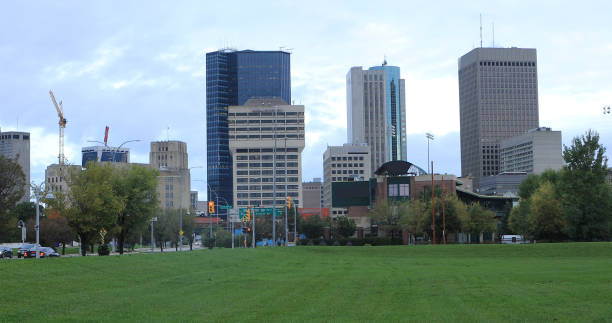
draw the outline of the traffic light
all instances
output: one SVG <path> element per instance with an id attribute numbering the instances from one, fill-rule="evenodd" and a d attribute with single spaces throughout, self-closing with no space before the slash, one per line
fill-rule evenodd
<path id="1" fill-rule="evenodd" d="M 215 208 L 214 201 L 209 201 L 208 204 L 208 210 L 209 214 L 214 214 L 215 212 Z"/>
<path id="2" fill-rule="evenodd" d="M 247 209 L 246 212 L 246 220 L 248 223 L 251 219 L 251 213 L 250 209 Z"/>
<path id="3" fill-rule="evenodd" d="M 290 196 L 287 196 L 286 199 L 286 203 L 288 208 L 292 207 L 291 206 L 291 200 Z"/>

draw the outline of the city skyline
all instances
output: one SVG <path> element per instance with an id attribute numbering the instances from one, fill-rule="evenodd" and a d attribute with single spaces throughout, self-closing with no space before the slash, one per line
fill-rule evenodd
<path id="1" fill-rule="evenodd" d="M 149 142 L 166 139 L 187 141 L 191 166 L 205 166 L 204 129 L 205 100 L 204 89 L 205 53 L 230 45 L 240 49 L 273 50 L 282 46 L 292 48 L 292 95 L 295 102 L 306 106 L 306 147 L 303 154 L 305 167 L 302 181 L 322 176 L 322 154 L 327 145 L 341 145 L 346 142 L 346 101 L 345 75 L 350 66 L 379 66 L 386 56 L 390 65 L 400 66 L 406 85 L 407 139 L 407 160 L 427 169 L 425 132 L 432 132 L 436 137 L 430 148 L 436 170 L 460 175 L 458 83 L 456 65 L 460 56 L 479 44 L 479 13 L 483 14 L 484 46 L 491 46 L 491 23 L 495 22 L 495 40 L 497 46 L 533 48 L 538 50 L 538 73 L 540 125 L 563 131 L 563 144 L 590 128 L 600 132 L 603 145 L 611 147 L 610 117 L 601 115 L 601 107 L 612 102 L 612 80 L 608 77 L 612 64 L 607 58 L 612 52 L 612 43 L 605 13 L 612 8 L 603 2 L 590 6 L 553 6 L 549 3 L 474 3 L 462 7 L 447 3 L 442 10 L 434 5 L 418 8 L 398 2 L 396 13 L 367 3 L 333 4 L 321 9 L 316 4 L 296 6 L 281 2 L 268 13 L 248 3 L 232 21 L 243 21 L 232 26 L 222 23 L 231 17 L 221 9 L 190 3 L 180 7 L 163 4 L 142 15 L 141 3 L 123 4 L 113 2 L 94 5 L 69 2 L 55 5 L 45 4 L 7 6 L 7 12 L 16 13 L 1 22 L 4 43 L 0 47 L 2 113 L 0 119 L 1 131 L 26 131 L 31 133 L 31 176 L 33 181 L 42 182 L 45 166 L 57 162 L 57 116 L 47 94 L 51 88 L 63 102 L 68 124 L 66 128 L 66 155 L 73 164 L 79 164 L 81 148 L 89 145 L 86 140 L 101 140 L 105 125 L 110 125 L 109 144 L 116 146 L 127 140 L 140 139 L 139 143 L 128 144 L 133 162 L 147 162 Z M 206 197 L 205 182 L 197 181 L 192 187 Z M 205 168 L 192 173 L 193 180 L 205 180 Z M 65 16 L 74 17 L 68 21 L 52 19 Z"/>

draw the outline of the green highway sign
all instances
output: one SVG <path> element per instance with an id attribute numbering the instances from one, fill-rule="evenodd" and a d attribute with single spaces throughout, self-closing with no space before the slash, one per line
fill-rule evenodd
<path id="1" fill-rule="evenodd" d="M 267 216 L 267 215 L 271 216 L 273 211 L 273 208 L 251 208 L 251 216 L 256 216 L 258 217 L 263 216 Z M 239 215 L 240 219 L 241 219 L 246 216 L 246 212 L 247 208 L 239 208 Z M 276 215 L 278 216 L 282 216 L 284 208 L 280 207 L 276 209 Z"/>
<path id="2" fill-rule="evenodd" d="M 229 205 L 221 205 L 220 204 L 219 209 L 226 210 L 234 209 L 233 208 L 233 206 Z"/>

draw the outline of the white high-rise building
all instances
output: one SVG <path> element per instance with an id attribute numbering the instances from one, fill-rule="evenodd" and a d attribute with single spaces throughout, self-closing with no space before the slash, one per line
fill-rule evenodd
<path id="1" fill-rule="evenodd" d="M 500 173 L 521 172 L 538 175 L 548 169 L 557 170 L 561 169 L 563 164 L 562 155 L 562 140 L 561 131 L 552 131 L 551 128 L 543 127 L 532 129 L 522 135 L 513 137 L 500 141 Z"/>
<path id="2" fill-rule="evenodd" d="M 367 144 L 371 151 L 371 173 L 386 162 L 394 160 L 407 160 L 406 143 L 406 118 L 405 95 L 405 82 L 400 77 L 400 68 L 395 66 L 388 66 L 385 61 L 382 66 L 372 67 L 368 70 L 364 70 L 360 67 L 352 67 L 347 75 L 347 129 L 348 143 L 355 144 Z"/>
<path id="3" fill-rule="evenodd" d="M 301 154 L 305 146 L 304 131 L 304 105 L 290 105 L 280 98 L 251 98 L 242 106 L 228 106 L 229 149 L 232 157 L 233 199 L 234 210 L 249 207 L 272 207 L 275 200 L 277 208 L 285 205 L 287 195 L 297 206 L 302 207 L 302 161 Z"/>

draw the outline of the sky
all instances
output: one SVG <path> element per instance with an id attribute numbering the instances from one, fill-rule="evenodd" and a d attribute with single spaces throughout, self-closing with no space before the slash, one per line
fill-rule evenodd
<path id="1" fill-rule="evenodd" d="M 52 88 L 57 99 L 62 100 L 67 124 L 65 131 L 65 152 L 69 162 L 79 164 L 81 148 L 103 140 L 105 126 L 110 126 L 109 145 L 118 145 L 129 140 L 141 140 L 126 144 L 131 150 L 131 162 L 147 163 L 151 140 L 179 140 L 187 142 L 193 190 L 199 191 L 201 200 L 206 197 L 205 53 L 223 48 L 262 50 L 291 49 L 292 100 L 306 108 L 306 146 L 303 152 L 303 181 L 322 176 L 322 155 L 328 145 L 341 145 L 346 142 L 346 74 L 352 66 L 370 67 L 381 64 L 386 57 L 389 65 L 399 66 L 406 85 L 408 161 L 427 169 L 427 131 L 435 135 L 429 152 L 437 172 L 460 175 L 459 108 L 457 69 L 458 58 L 480 44 L 479 18 L 482 14 L 482 46 L 537 48 L 538 59 L 539 113 L 540 125 L 562 131 L 564 145 L 590 128 L 600 133 L 602 144 L 612 148 L 612 115 L 604 115 L 601 107 L 612 104 L 612 1 L 512 1 L 384 1 L 148 1 L 85 1 L 7 2 L 0 13 L 0 127 L 2 131 L 31 131 L 31 180 L 42 183 L 46 166 L 58 161 L 58 118 L 48 93 Z"/>

